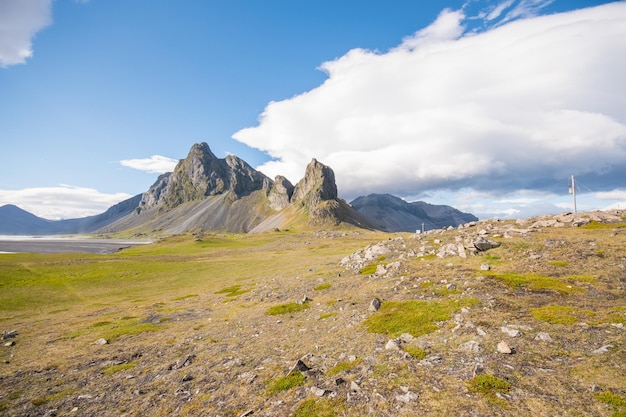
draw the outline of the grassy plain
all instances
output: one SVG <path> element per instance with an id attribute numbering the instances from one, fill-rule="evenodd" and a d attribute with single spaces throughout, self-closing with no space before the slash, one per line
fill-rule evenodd
<path id="1" fill-rule="evenodd" d="M 7 337 L 0 348 L 0 416 L 43 415 L 53 410 L 56 415 L 143 416 L 243 416 L 292 416 L 532 415 L 613 416 L 625 412 L 626 384 L 626 267 L 626 229 L 622 223 L 584 228 L 545 229 L 510 239 L 493 235 L 503 245 L 477 256 L 441 258 L 420 250 L 456 241 L 459 235 L 475 233 L 477 229 L 443 231 L 417 238 L 408 234 L 388 234 L 349 229 L 309 231 L 280 231 L 249 235 L 181 235 L 107 255 L 65 254 L 51 255 L 19 254 L 0 255 L 0 329 Z M 355 271 L 338 264 L 343 257 L 374 243 L 388 246 L 388 254 Z M 498 353 L 495 345 L 504 340 L 515 349 L 511 356 Z M 367 310 L 373 296 L 383 301 L 379 312 Z M 299 358 L 312 369 L 289 373 Z M 398 268 L 376 276 L 377 264 L 389 267 L 397 262 Z M 399 351 L 385 349 L 388 340 L 398 338 Z M 503 222 L 492 222 L 493 227 L 514 227 Z M 491 271 L 480 269 L 487 262 Z"/>

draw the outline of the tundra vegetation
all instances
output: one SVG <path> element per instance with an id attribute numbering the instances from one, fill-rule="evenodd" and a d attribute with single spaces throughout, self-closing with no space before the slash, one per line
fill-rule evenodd
<path id="1" fill-rule="evenodd" d="M 460 229 L 442 230 L 422 235 L 371 232 L 354 228 L 298 229 L 251 234 L 178 235 L 111 254 L 0 254 L 0 415 L 199 416 L 345 416 L 484 415 L 497 416 L 623 416 L 626 412 L 626 224 L 621 221 L 587 222 L 589 226 L 543 227 L 512 234 L 503 230 L 528 228 L 512 221 L 483 221 Z M 437 255 L 439 247 L 479 234 L 488 236 L 501 245 L 466 257 Z M 355 266 L 341 264 L 342 259 L 361 250 L 374 247 L 386 250 Z M 370 307 L 374 298 L 381 301 L 379 308 Z"/>

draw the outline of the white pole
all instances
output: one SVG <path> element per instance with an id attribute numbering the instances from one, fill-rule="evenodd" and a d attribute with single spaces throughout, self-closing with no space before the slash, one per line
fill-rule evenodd
<path id="1" fill-rule="evenodd" d="M 573 175 L 571 177 L 571 190 L 573 197 L 573 201 L 574 213 L 577 213 L 576 194 L 575 179 Z"/>

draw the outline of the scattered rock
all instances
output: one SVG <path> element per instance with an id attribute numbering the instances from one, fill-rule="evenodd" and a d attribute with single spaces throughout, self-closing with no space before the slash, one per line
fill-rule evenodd
<path id="1" fill-rule="evenodd" d="M 9 341 L 4 344 L 5 347 L 10 347 L 15 346 L 16 342 L 14 341 Z"/>
<path id="2" fill-rule="evenodd" d="M 2 340 L 6 340 L 8 339 L 15 338 L 18 334 L 19 333 L 15 330 L 11 330 L 13 331 L 3 331 L 2 338 Z"/>
<path id="3" fill-rule="evenodd" d="M 503 326 L 502 328 L 501 326 L 501 331 L 511 337 L 517 337 L 521 335 L 521 333 L 519 330 Z"/>
<path id="4" fill-rule="evenodd" d="M 108 342 L 105 338 L 101 338 L 99 339 L 94 342 L 94 344 L 99 345 L 104 345 L 108 344 Z"/>
<path id="5" fill-rule="evenodd" d="M 295 371 L 307 371 L 311 369 L 313 369 L 308 366 L 300 359 L 299 359 L 290 370 L 289 373 L 290 374 Z"/>
<path id="6" fill-rule="evenodd" d="M 318 387 L 312 386 L 310 389 L 311 393 L 316 396 L 319 397 L 320 397 L 324 396 L 327 392 L 326 390 Z"/>
<path id="7" fill-rule="evenodd" d="M 489 271 L 491 269 L 489 264 L 485 263 L 484 263 L 480 265 L 480 270 L 483 271 Z"/>
<path id="8" fill-rule="evenodd" d="M 472 243 L 475 248 L 479 251 L 487 251 L 487 250 L 499 247 L 501 245 L 500 243 L 487 238 L 483 236 L 479 236 L 479 237 L 475 239 Z"/>
<path id="9" fill-rule="evenodd" d="M 252 383 L 257 377 L 257 375 L 250 371 L 248 371 L 238 375 L 239 380 L 240 379 L 243 380 L 246 385 L 248 385 Z"/>
<path id="10" fill-rule="evenodd" d="M 500 341 L 497 346 L 497 350 L 499 353 L 506 354 L 512 354 L 513 352 L 512 348 L 504 341 Z"/>
<path id="11" fill-rule="evenodd" d="M 411 402 L 415 401 L 419 398 L 418 395 L 408 390 L 408 388 L 404 387 L 403 386 L 403 391 L 406 391 L 402 394 L 400 394 L 396 395 L 395 399 L 400 402 L 407 404 Z"/>
<path id="12" fill-rule="evenodd" d="M 534 339 L 536 341 L 552 342 L 552 338 L 551 337 L 548 333 L 544 332 L 538 332 Z"/>
<path id="13" fill-rule="evenodd" d="M 374 312 L 378 311 L 381 307 L 381 300 L 377 298 L 375 298 L 371 300 L 371 301 L 368 308 L 368 311 Z"/>
<path id="14" fill-rule="evenodd" d="M 188 354 L 190 355 L 187 355 L 183 358 L 178 360 L 174 365 L 172 365 L 171 369 L 179 369 L 190 365 L 195 357 L 196 356 L 192 354 Z"/>
<path id="15" fill-rule="evenodd" d="M 304 304 L 313 300 L 306 295 L 304 297 L 296 301 L 298 305 L 299 304 Z"/>
<path id="16" fill-rule="evenodd" d="M 232 368 L 236 366 L 239 367 L 244 365 L 244 361 L 239 358 L 233 358 L 225 363 L 223 366 L 224 366 L 224 368 L 228 369 Z"/>
<path id="17" fill-rule="evenodd" d="M 613 345 L 605 345 L 593 351 L 592 354 L 600 354 L 607 353 L 611 347 L 612 349 L 613 347 Z"/>
<path id="18" fill-rule="evenodd" d="M 388 350 L 400 351 L 401 349 L 400 343 L 398 340 L 394 339 L 392 339 L 387 342 L 385 346 L 385 349 Z"/>
<path id="19" fill-rule="evenodd" d="M 459 344 L 459 349 L 468 353 L 477 353 L 481 351 L 482 349 L 481 345 L 477 342 L 473 340 L 472 340 Z"/>
<path id="20" fill-rule="evenodd" d="M 250 410 L 246 411 L 239 416 L 240 417 L 246 417 L 250 416 L 254 414 L 254 410 Z"/>
<path id="21" fill-rule="evenodd" d="M 360 392 L 361 390 L 360 386 L 355 382 L 353 381 L 351 381 L 350 386 L 350 391 L 355 392 Z"/>

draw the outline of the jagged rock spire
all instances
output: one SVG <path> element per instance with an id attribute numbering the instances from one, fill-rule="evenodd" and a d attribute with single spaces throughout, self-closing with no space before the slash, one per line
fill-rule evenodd
<path id="1" fill-rule="evenodd" d="M 299 181 L 295 187 L 291 200 L 291 203 L 300 202 L 311 210 L 323 201 L 337 199 L 337 189 L 334 172 L 331 168 L 319 162 L 314 158 L 307 166 L 304 178 Z"/>

